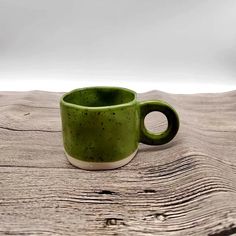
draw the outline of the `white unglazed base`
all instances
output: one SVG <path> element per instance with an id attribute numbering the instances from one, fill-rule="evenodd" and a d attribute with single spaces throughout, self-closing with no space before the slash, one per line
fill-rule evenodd
<path id="1" fill-rule="evenodd" d="M 98 162 L 90 162 L 82 161 L 78 159 L 72 157 L 67 153 L 65 151 L 68 160 L 71 164 L 82 169 L 89 170 L 105 170 L 114 169 L 118 168 L 127 164 L 133 159 L 136 154 L 138 150 L 137 148 L 132 154 L 125 158 L 121 160 L 112 162 L 102 162 L 104 163 Z"/>

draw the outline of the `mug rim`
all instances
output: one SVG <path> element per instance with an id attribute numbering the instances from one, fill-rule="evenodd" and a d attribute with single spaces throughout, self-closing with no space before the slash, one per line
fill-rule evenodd
<path id="1" fill-rule="evenodd" d="M 91 87 L 87 87 L 77 88 L 63 94 L 60 100 L 60 104 L 74 108 L 81 108 L 91 110 L 97 110 L 104 109 L 117 108 L 124 107 L 135 104 L 137 100 L 137 93 L 134 91 L 130 89 L 122 87 L 110 86 L 89 86 Z M 127 92 L 132 94 L 134 96 L 132 100 L 131 101 L 115 105 L 101 106 L 96 106 L 94 107 L 81 105 L 68 102 L 65 101 L 64 98 L 69 95 L 75 92 L 84 90 L 88 90 L 89 89 L 114 89 Z"/>

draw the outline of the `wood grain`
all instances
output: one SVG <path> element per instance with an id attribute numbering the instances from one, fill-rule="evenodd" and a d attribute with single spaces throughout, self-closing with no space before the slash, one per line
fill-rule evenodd
<path id="1" fill-rule="evenodd" d="M 236 234 L 236 91 L 216 94 L 177 95 L 164 93 L 159 91 L 151 91 L 138 96 L 139 100 L 156 99 L 163 99 L 175 107 L 180 116 L 181 126 L 176 138 L 166 145 L 158 146 L 151 146 L 140 144 L 138 154 L 131 163 L 119 169 L 110 171 L 97 171 L 93 172 L 76 169 L 68 163 L 63 152 L 60 117 L 59 100 L 62 93 L 57 93 L 37 91 L 27 92 L 0 92 L 0 235 L 146 235 L 200 235 L 219 236 Z M 150 129 L 162 129 L 166 126 L 165 119 L 156 120 L 154 116 L 149 116 L 146 122 Z"/>

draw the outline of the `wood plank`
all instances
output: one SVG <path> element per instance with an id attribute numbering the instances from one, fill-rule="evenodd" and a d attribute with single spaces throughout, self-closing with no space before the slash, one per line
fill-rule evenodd
<path id="1" fill-rule="evenodd" d="M 153 147 L 141 144 L 137 155 L 131 163 L 117 170 L 92 172 L 76 169 L 68 163 L 63 152 L 59 107 L 59 99 L 62 93 L 36 91 L 28 92 L 0 92 L 0 235 L 215 235 L 232 235 L 236 232 L 236 91 L 226 93 L 214 94 L 179 95 L 169 94 L 158 91 L 151 91 L 138 96 L 139 100 L 154 99 L 162 99 L 173 105 L 179 113 L 181 124 L 180 130 L 176 138 L 166 145 Z M 146 121 L 152 129 L 165 127 L 165 120 L 156 121 L 153 116 Z"/>
<path id="2" fill-rule="evenodd" d="M 1 221 L 3 225 L 0 228 L 4 233 L 9 232 L 39 232 L 44 233 L 51 232 L 71 235 L 75 235 L 79 232 L 85 232 L 92 235 L 98 233 L 108 235 L 114 230 L 119 233 L 126 233 L 144 235 L 148 233 L 165 234 L 173 232 L 182 232 L 186 235 L 197 235 L 211 233 L 213 229 L 227 227 L 235 223 L 236 211 L 235 197 L 236 193 L 236 171 L 226 164 L 219 167 L 218 163 L 202 157 L 184 157 L 176 164 L 172 162 L 164 165 L 155 167 L 151 166 L 138 170 L 128 170 L 128 167 L 113 171 L 97 172 L 90 172 L 73 169 L 65 169 L 57 168 L 53 169 L 39 168 L 17 168 L 9 167 L 1 168 Z"/>

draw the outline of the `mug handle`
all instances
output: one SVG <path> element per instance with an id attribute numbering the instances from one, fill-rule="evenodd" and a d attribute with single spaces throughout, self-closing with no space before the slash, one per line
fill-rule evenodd
<path id="1" fill-rule="evenodd" d="M 159 145 L 167 143 L 174 138 L 178 131 L 179 127 L 179 120 L 177 112 L 170 105 L 163 101 L 159 100 L 154 100 L 156 101 L 147 101 L 139 102 L 140 112 L 140 142 L 150 145 Z M 166 117 L 168 122 L 168 126 L 166 130 L 158 134 L 153 133 L 147 130 L 144 123 L 144 120 L 147 114 L 154 111 L 157 111 L 163 113 Z"/>

